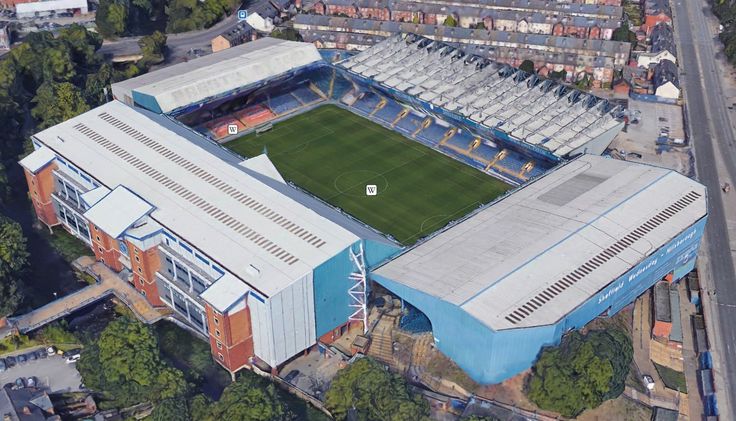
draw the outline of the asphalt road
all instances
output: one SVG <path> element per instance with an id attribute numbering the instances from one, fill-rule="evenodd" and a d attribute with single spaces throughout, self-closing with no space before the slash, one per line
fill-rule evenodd
<path id="1" fill-rule="evenodd" d="M 168 54 L 167 61 L 173 63 L 182 60 L 190 49 L 196 49 L 209 48 L 211 39 L 223 32 L 235 27 L 238 23 L 236 14 L 233 14 L 222 21 L 207 29 L 199 31 L 194 31 L 178 34 L 168 34 L 167 39 Z M 140 52 L 138 44 L 139 37 L 127 37 L 112 41 L 105 41 L 99 51 L 104 54 L 115 55 L 121 55 L 136 54 Z"/>
<path id="2" fill-rule="evenodd" d="M 724 364 L 720 376 L 724 381 L 725 394 L 729 402 L 722 406 L 732 411 L 736 402 L 736 314 L 736 277 L 728 233 L 721 183 L 736 180 L 736 147 L 720 80 L 716 70 L 716 46 L 719 41 L 711 33 L 704 14 L 705 3 L 697 0 L 673 0 L 675 26 L 679 36 L 679 67 L 684 74 L 681 78 L 685 88 L 686 113 L 689 135 L 695 150 L 697 175 L 699 180 L 707 186 L 709 191 L 709 220 L 706 231 L 707 262 L 709 266 L 715 293 L 719 324 L 716 329 L 720 332 L 709 332 L 710 336 L 719 334 L 716 352 Z M 719 176 L 716 160 L 718 153 L 724 158 L 726 173 Z"/>

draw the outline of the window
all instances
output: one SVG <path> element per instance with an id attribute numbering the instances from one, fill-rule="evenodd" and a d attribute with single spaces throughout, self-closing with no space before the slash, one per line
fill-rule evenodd
<path id="1" fill-rule="evenodd" d="M 102 247 L 98 247 L 99 252 L 102 253 L 103 253 L 103 251 Z"/>
<path id="2" fill-rule="evenodd" d="M 142 287 L 144 284 L 144 280 L 143 278 L 139 278 L 139 283 Z"/>
<path id="3" fill-rule="evenodd" d="M 215 336 L 219 338 L 221 336 L 220 331 L 216 329 L 215 332 Z"/>
<path id="4" fill-rule="evenodd" d="M 142 273 L 142 268 L 139 266 L 137 269 L 139 273 Z"/>
<path id="5" fill-rule="evenodd" d="M 126 242 L 123 240 L 118 240 L 118 244 L 120 252 L 125 255 L 127 256 L 129 252 L 128 253 L 128 248 Z"/>
<path id="6" fill-rule="evenodd" d="M 222 361 L 224 361 L 224 358 L 222 354 L 220 353 L 218 353 L 218 358 Z"/>
<path id="7" fill-rule="evenodd" d="M 140 260 L 138 256 L 135 256 L 135 260 L 136 262 L 140 262 Z"/>
<path id="8" fill-rule="evenodd" d="M 220 350 L 222 349 L 222 345 L 221 342 L 217 341 L 216 342 L 217 349 L 221 349 Z"/>
<path id="9" fill-rule="evenodd" d="M 219 319 L 216 317 L 214 317 L 213 320 L 215 325 L 219 325 Z"/>
<path id="10" fill-rule="evenodd" d="M 135 246 L 133 249 L 134 250 L 134 254 L 137 255 L 138 255 L 138 250 Z"/>
<path id="11" fill-rule="evenodd" d="M 99 236 L 96 236 L 96 239 L 99 243 L 101 240 Z M 95 226 L 95 230 L 97 231 L 97 229 Z"/>
<path id="12" fill-rule="evenodd" d="M 95 231 L 98 231 L 98 227 L 95 225 L 93 225 Z"/>

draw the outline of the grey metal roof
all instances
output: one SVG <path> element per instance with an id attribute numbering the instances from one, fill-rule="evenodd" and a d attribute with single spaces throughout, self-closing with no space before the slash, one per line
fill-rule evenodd
<path id="1" fill-rule="evenodd" d="M 114 101 L 33 135 L 40 143 L 53 150 L 93 177 L 101 184 L 111 188 L 122 184 L 156 208 L 150 214 L 151 218 L 189 243 L 223 267 L 266 295 L 272 295 L 357 241 L 358 237 L 311 209 L 258 180 L 235 165 L 230 165 L 124 104 Z M 246 269 L 250 266 L 256 267 L 258 275 Z"/>
<path id="2" fill-rule="evenodd" d="M 591 155 L 582 155 L 418 245 L 373 272 L 456 305 L 495 330 L 548 325 L 556 322 L 707 214 L 705 188 L 697 182 L 670 170 Z"/>
<path id="3" fill-rule="evenodd" d="M 111 85 L 115 98 L 122 99 L 125 95 L 132 97 L 131 92 L 135 91 L 155 98 L 163 113 L 167 113 L 183 107 L 239 89 L 260 81 L 321 60 L 321 56 L 312 44 L 269 38 L 262 38 L 255 41 L 246 43 L 195 59 L 161 69 Z"/>
<path id="4" fill-rule="evenodd" d="M 672 312 L 669 285 L 666 281 L 661 281 L 656 284 L 654 288 L 653 298 L 654 302 L 654 316 L 656 321 L 671 323 L 672 321 Z"/>

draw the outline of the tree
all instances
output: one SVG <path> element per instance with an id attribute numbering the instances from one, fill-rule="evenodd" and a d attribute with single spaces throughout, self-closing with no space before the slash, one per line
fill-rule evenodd
<path id="1" fill-rule="evenodd" d="M 448 15 L 444 21 L 443 24 L 444 26 L 453 27 L 457 27 L 457 21 L 453 15 Z"/>
<path id="2" fill-rule="evenodd" d="M 143 56 L 142 65 L 156 64 L 162 62 L 164 59 L 164 51 L 166 46 L 167 36 L 160 31 L 156 31 L 152 34 L 141 38 L 138 43 L 140 47 Z"/>
<path id="3" fill-rule="evenodd" d="M 20 277 L 22 273 L 26 268 L 29 256 L 26 247 L 26 240 L 22 232 L 20 225 L 10 219 L 0 216 L 0 316 L 6 316 L 13 313 L 21 302 L 23 297 L 20 286 Z"/>
<path id="4" fill-rule="evenodd" d="M 151 415 L 151 421 L 189 421 L 192 419 L 189 412 L 186 402 L 183 398 L 179 397 L 177 398 L 167 399 L 160 402 L 156 405 Z"/>
<path id="5" fill-rule="evenodd" d="M 71 51 L 71 56 L 74 62 L 78 66 L 98 66 L 101 60 L 99 56 L 94 53 L 102 46 L 102 38 L 99 34 L 89 31 L 84 27 L 78 24 L 73 24 L 61 29 L 57 39 L 67 45 Z"/>
<path id="6" fill-rule="evenodd" d="M 520 64 L 519 69 L 526 72 L 531 74 L 535 72 L 535 66 L 533 61 L 526 59 L 528 60 L 525 60 Z"/>
<path id="7" fill-rule="evenodd" d="M 271 32 L 270 37 L 276 38 L 293 41 L 302 41 L 303 39 L 301 35 L 298 31 L 291 27 L 286 27 L 284 28 L 278 29 Z"/>
<path id="8" fill-rule="evenodd" d="M 373 420 L 410 421 L 427 419 L 429 413 L 427 403 L 420 397 L 411 394 L 402 378 L 387 371 L 377 362 L 369 358 L 363 358 L 338 372 L 325 396 L 325 404 L 337 420 L 346 420 L 349 412 L 355 411 L 358 419 L 369 421 Z"/>
<path id="9" fill-rule="evenodd" d="M 135 320 L 124 317 L 113 321 L 102 331 L 97 342 L 86 347 L 77 366 L 87 386 L 92 389 L 101 392 L 117 406 L 128 406 L 147 401 L 158 402 L 184 396 L 187 390 L 187 385 L 182 372 L 165 364 L 160 358 L 157 341 L 150 328 Z"/>
<path id="10" fill-rule="evenodd" d="M 637 38 L 635 33 L 631 31 L 628 23 L 623 23 L 621 26 L 613 31 L 611 39 L 614 41 L 627 42 L 635 44 L 637 42 Z"/>
<path id="11" fill-rule="evenodd" d="M 533 368 L 527 391 L 529 398 L 543 409 L 555 411 L 566 417 L 575 417 L 585 409 L 598 407 L 603 401 L 619 396 L 623 391 L 633 353 L 630 340 L 624 333 L 616 331 L 593 331 L 584 336 L 575 331 L 565 338 L 559 347 L 544 350 Z"/>
<path id="12" fill-rule="evenodd" d="M 98 30 L 101 35 L 106 38 L 112 38 L 124 35 L 128 30 L 128 18 L 130 5 L 127 0 L 100 0 L 96 15 L 95 22 Z"/>
<path id="13" fill-rule="evenodd" d="M 46 128 L 60 123 L 89 110 L 89 106 L 85 101 L 80 90 L 74 85 L 70 83 L 61 83 L 45 82 L 38 90 L 36 95 L 32 101 L 35 105 L 31 112 L 32 116 L 38 120 L 40 129 Z"/>
<path id="14" fill-rule="evenodd" d="M 245 421 L 274 421 L 287 419 L 287 411 L 285 406 L 279 399 L 275 384 L 266 382 L 253 373 L 245 372 L 239 377 L 237 381 L 229 385 L 224 391 L 219 401 L 207 407 L 207 399 L 200 395 L 195 397 L 191 404 L 192 420 L 197 421 L 240 420 Z"/>

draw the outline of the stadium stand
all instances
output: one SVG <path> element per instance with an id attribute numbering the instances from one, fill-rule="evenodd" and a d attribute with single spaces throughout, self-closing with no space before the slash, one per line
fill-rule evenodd
<path id="1" fill-rule="evenodd" d="M 437 145 L 445 138 L 448 131 L 451 130 L 451 127 L 443 126 L 434 122 L 422 130 L 416 135 L 417 139 L 422 141 L 426 144 L 434 147 Z"/>
<path id="2" fill-rule="evenodd" d="M 269 121 L 275 117 L 275 116 L 269 109 L 262 105 L 258 104 L 233 113 L 234 116 L 244 124 L 249 127 L 254 127 L 265 122 Z"/>
<path id="3" fill-rule="evenodd" d="M 473 149 L 472 154 L 473 155 L 482 161 L 491 162 L 500 151 L 500 150 L 482 142 L 477 148 Z"/>
<path id="4" fill-rule="evenodd" d="M 286 114 L 292 112 L 298 108 L 302 106 L 302 105 L 290 92 L 286 92 L 278 95 L 269 97 L 266 105 L 272 110 L 274 114 L 278 116 Z"/>
<path id="5" fill-rule="evenodd" d="M 230 135 L 228 132 L 228 126 L 232 124 L 236 125 L 239 132 L 247 127 L 233 115 L 227 115 L 207 122 L 198 128 L 197 130 L 215 140 L 220 140 Z"/>
<path id="6" fill-rule="evenodd" d="M 357 78 L 399 97 L 407 95 L 416 99 L 416 106 L 435 113 L 454 115 L 468 125 L 482 127 L 495 137 L 550 159 L 559 158 L 584 148 L 591 152 L 602 152 L 624 125 L 615 117 L 622 109 L 606 100 L 526 73 L 518 69 L 477 56 L 468 55 L 450 45 L 412 34 L 397 34 L 337 64 Z"/>
<path id="7" fill-rule="evenodd" d="M 442 145 L 462 152 L 467 152 L 471 145 L 475 139 L 475 136 L 466 131 L 461 132 L 457 132 L 454 136 L 452 136 Z"/>
<path id="8" fill-rule="evenodd" d="M 423 122 L 426 118 L 426 116 L 421 116 L 411 111 L 407 116 L 400 120 L 398 122 L 395 126 L 396 130 L 407 136 L 411 136 L 417 129 L 421 127 Z M 432 147 L 436 145 L 430 143 L 428 146 Z"/>
<path id="9" fill-rule="evenodd" d="M 358 99 L 352 106 L 357 109 L 363 113 L 368 115 L 371 114 L 380 101 L 381 99 L 378 95 L 368 92 L 366 92 L 363 96 Z"/>
<path id="10" fill-rule="evenodd" d="M 379 110 L 374 113 L 373 117 L 379 120 L 386 124 L 391 125 L 393 122 L 404 109 L 401 105 L 392 100 L 388 100 L 384 106 Z"/>
<path id="11" fill-rule="evenodd" d="M 300 102 L 304 105 L 308 105 L 318 101 L 323 100 L 320 96 L 306 86 L 301 86 L 291 92 L 292 95 Z"/>
<path id="12" fill-rule="evenodd" d="M 351 91 L 354 87 L 352 83 L 343 77 L 341 75 L 337 74 L 334 79 L 332 86 L 331 98 L 338 100 L 342 98 L 346 94 Z"/>

